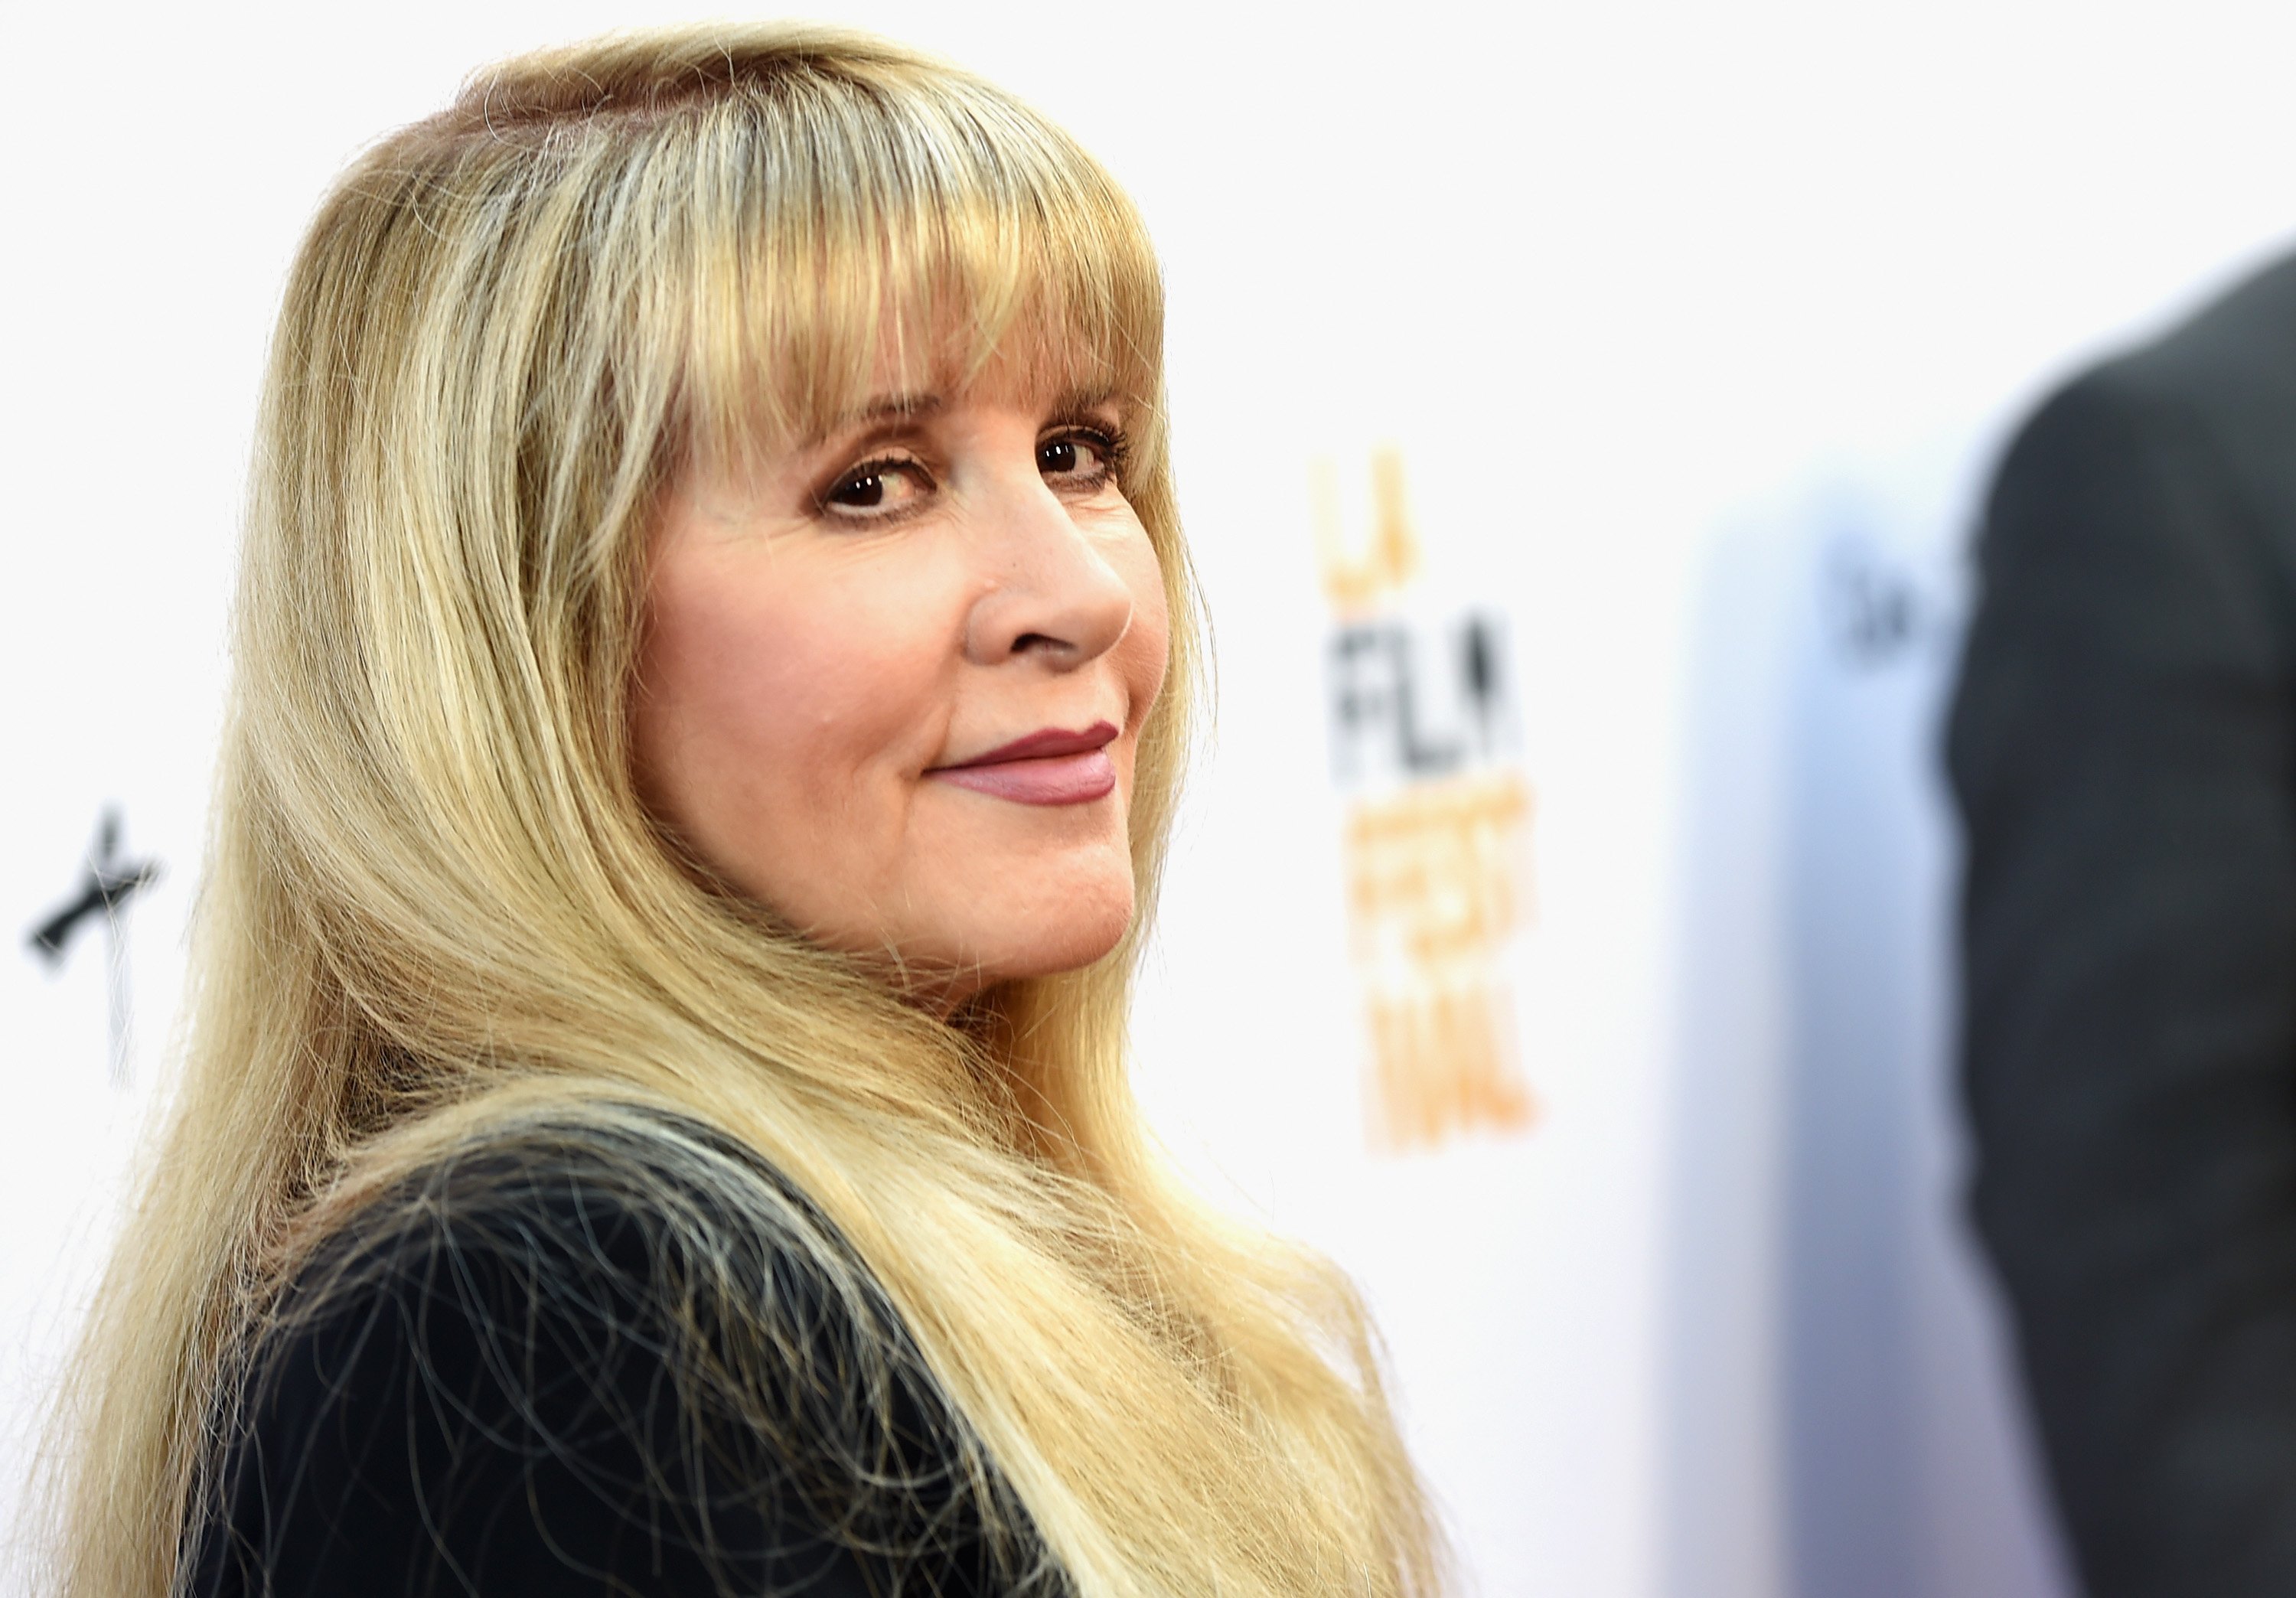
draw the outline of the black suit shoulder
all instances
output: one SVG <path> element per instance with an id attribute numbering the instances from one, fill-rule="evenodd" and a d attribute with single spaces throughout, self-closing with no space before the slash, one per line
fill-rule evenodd
<path id="1" fill-rule="evenodd" d="M 757 1161 L 689 1127 L 627 1134 L 583 1126 L 533 1128 L 447 1161 L 367 1209 L 299 1272 L 246 1369 L 242 1405 L 193 1542 L 192 1592 L 204 1595 L 627 1594 L 956 1594 L 1058 1589 L 1022 1516 L 917 1356 L 898 1316 L 810 1207 Z"/>
<path id="2" fill-rule="evenodd" d="M 2152 345 L 2078 377 L 2036 412 L 1998 468 L 1979 549 L 1981 586 L 1951 714 L 1947 752 L 1966 838 L 1962 947 L 1964 1086 L 1974 1147 L 1974 1216 L 2016 1312 L 2020 1346 L 2054 1480 L 2090 1592 L 2097 1598 L 2235 1598 L 2296 1591 L 2296 262 L 2269 270 Z"/>
<path id="3" fill-rule="evenodd" d="M 2103 370 L 2136 389 L 2177 398 L 2226 417 L 2252 414 L 2259 409 L 2296 412 L 2296 256 L 2288 256 L 2255 271 L 2142 347 L 2106 365 Z"/>
<path id="4" fill-rule="evenodd" d="M 2090 503 L 2112 495 L 2133 501 L 2105 519 L 2119 534 L 2188 545 L 2195 539 L 2215 540 L 2214 557 L 2237 561 L 2249 586 L 2275 589 L 2272 624 L 2285 632 L 2296 626 L 2296 611 L 2285 597 L 2296 586 L 2296 255 L 2270 264 L 2156 338 L 2074 377 L 2039 407 L 2013 444 L 1997 478 L 1980 554 L 1988 568 L 2062 517 L 2028 513 L 2079 494 Z"/>

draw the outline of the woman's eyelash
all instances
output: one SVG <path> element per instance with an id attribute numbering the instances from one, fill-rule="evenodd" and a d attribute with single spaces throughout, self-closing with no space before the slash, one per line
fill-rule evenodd
<path id="1" fill-rule="evenodd" d="M 1097 422 L 1078 422 L 1062 426 L 1041 439 L 1038 447 L 1066 442 L 1079 441 L 1093 447 L 1100 455 L 1103 468 L 1111 474 L 1120 478 L 1130 454 L 1129 440 L 1122 430 Z"/>
<path id="2" fill-rule="evenodd" d="M 900 471 L 917 470 L 917 463 L 906 456 L 885 456 L 864 462 L 849 468 L 839 475 L 829 489 L 832 493 L 864 479 L 886 476 Z"/>
<path id="3" fill-rule="evenodd" d="M 816 508 L 826 513 L 836 505 L 839 496 L 874 479 L 882 479 L 897 476 L 922 474 L 922 467 L 914 458 L 904 455 L 882 455 L 861 462 L 840 471 L 822 488 L 815 496 Z"/>

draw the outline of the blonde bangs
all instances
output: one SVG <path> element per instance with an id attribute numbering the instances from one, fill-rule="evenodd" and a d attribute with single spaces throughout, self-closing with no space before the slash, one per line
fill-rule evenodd
<path id="1" fill-rule="evenodd" d="M 803 57 L 681 105 L 659 94 L 627 106 L 603 94 L 584 133 L 620 151 L 635 209 L 649 223 L 623 234 L 652 252 L 627 273 L 641 307 L 632 355 L 642 365 L 673 357 L 683 436 L 708 455 L 735 457 L 822 436 L 874 398 L 889 360 L 906 391 L 964 389 L 993 365 L 1039 394 L 1116 396 L 1145 417 L 1159 410 L 1163 307 L 1159 266 L 1138 213 L 1104 170 L 1067 135 L 986 86 L 946 67 L 880 61 L 868 80 Z M 899 94 L 905 73 L 931 78 L 931 94 Z"/>

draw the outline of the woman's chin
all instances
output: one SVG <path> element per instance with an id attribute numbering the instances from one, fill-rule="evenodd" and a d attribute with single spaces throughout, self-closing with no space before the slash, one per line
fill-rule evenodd
<path id="1" fill-rule="evenodd" d="M 904 953 L 907 987 L 922 1003 L 938 1003 L 946 1011 L 996 985 L 1078 971 L 1105 957 L 1120 944 L 1130 926 L 1135 905 L 1128 871 L 1119 885 L 1081 885 L 1055 906 L 1039 904 L 983 920 L 970 937 Z"/>

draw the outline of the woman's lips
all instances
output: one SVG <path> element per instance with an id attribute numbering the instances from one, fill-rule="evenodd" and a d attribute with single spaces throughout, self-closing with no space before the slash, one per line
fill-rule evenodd
<path id="1" fill-rule="evenodd" d="M 1117 727 L 1104 720 L 1078 733 L 1046 728 L 967 760 L 929 770 L 925 774 L 983 794 L 1022 804 L 1051 806 L 1086 803 L 1107 796 L 1116 786 L 1116 770 L 1105 747 L 1117 737 Z"/>

